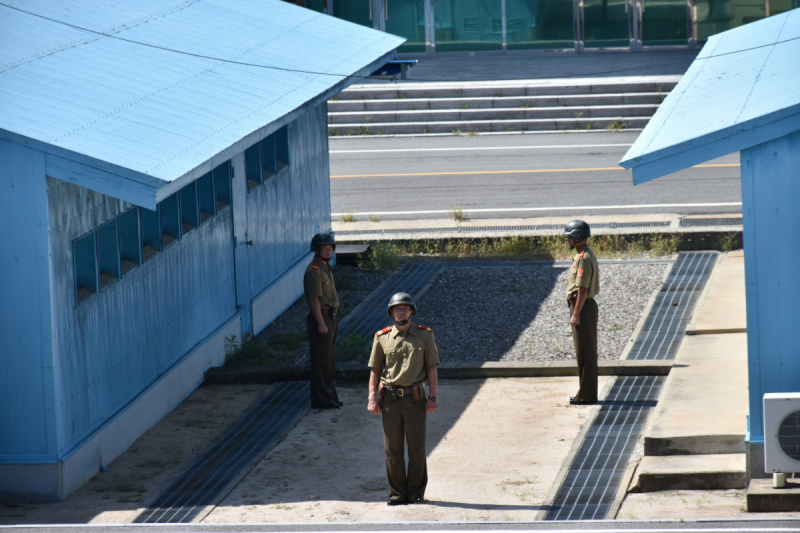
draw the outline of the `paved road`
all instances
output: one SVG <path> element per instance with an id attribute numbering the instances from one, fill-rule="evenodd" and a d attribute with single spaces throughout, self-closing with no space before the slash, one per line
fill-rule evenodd
<path id="1" fill-rule="evenodd" d="M 416 533 L 450 531 L 490 531 L 494 533 L 531 531 L 542 532 L 570 532 L 599 531 L 654 532 L 667 533 L 671 532 L 714 531 L 735 533 L 754 532 L 800 532 L 800 519 L 749 519 L 745 520 L 625 521 L 571 521 L 549 522 L 436 522 L 400 523 L 396 522 L 303 524 L 228 524 L 128 525 L 28 526 L 21 528 L 0 526 L 0 531 L 26 533 L 76 533 L 81 532 L 102 533 L 192 533 L 305 532 L 412 532 Z"/>
<path id="2" fill-rule="evenodd" d="M 446 218 L 450 209 L 460 205 L 471 218 L 498 218 L 517 217 L 665 213 L 696 214 L 741 213 L 739 156 L 735 154 L 634 187 L 630 172 L 616 165 L 637 137 L 639 132 L 592 132 L 514 135 L 370 138 L 330 138 L 332 210 L 335 219 L 344 213 L 354 213 L 359 220 L 373 214 L 382 220 L 403 219 Z"/>

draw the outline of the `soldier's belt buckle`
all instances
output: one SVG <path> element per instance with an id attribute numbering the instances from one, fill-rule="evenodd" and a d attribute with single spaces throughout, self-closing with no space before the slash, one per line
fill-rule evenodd
<path id="1" fill-rule="evenodd" d="M 404 396 L 404 390 L 402 388 L 398 388 L 396 391 L 397 395 L 401 397 Z"/>

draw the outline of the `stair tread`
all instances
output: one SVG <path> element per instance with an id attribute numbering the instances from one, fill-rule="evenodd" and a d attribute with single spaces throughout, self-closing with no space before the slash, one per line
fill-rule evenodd
<path id="1" fill-rule="evenodd" d="M 646 456 L 642 458 L 637 470 L 638 475 L 677 475 L 695 473 L 719 473 L 730 472 L 734 473 L 745 472 L 746 468 L 746 454 L 742 453 L 730 454 L 686 455 L 664 456 Z"/>

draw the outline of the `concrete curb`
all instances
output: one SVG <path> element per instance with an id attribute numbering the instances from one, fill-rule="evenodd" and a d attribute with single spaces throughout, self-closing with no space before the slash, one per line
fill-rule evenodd
<path id="1" fill-rule="evenodd" d="M 444 363 L 438 366 L 438 375 L 440 379 L 473 379 L 539 377 L 565 377 L 578 375 L 575 363 L 570 360 L 544 363 L 524 362 L 492 362 Z M 271 367 L 211 367 L 205 374 L 205 385 L 221 384 L 252 383 L 267 384 L 279 381 L 306 381 L 310 379 L 310 365 L 286 365 Z M 601 376 L 660 375 L 668 375 L 672 366 L 672 361 L 616 361 L 599 361 L 598 372 Z M 365 381 L 369 379 L 370 370 L 364 363 L 343 363 L 336 366 L 339 380 L 348 381 Z"/>

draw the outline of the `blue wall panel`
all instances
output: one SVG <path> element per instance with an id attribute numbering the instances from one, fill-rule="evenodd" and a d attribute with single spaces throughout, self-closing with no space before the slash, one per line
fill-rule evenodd
<path id="1" fill-rule="evenodd" d="M 72 241 L 130 207 L 118 200 L 48 177 L 52 240 L 54 341 L 58 364 L 57 404 L 59 411 L 58 439 L 60 455 L 67 453 L 164 373 L 174 362 L 235 313 L 235 299 L 232 242 L 232 208 L 228 208 L 100 292 L 76 306 L 73 272 Z"/>
<path id="2" fill-rule="evenodd" d="M 247 238 L 254 243 L 248 248 L 249 258 L 250 293 L 253 298 L 278 279 L 287 269 L 307 253 L 310 239 L 315 233 L 330 230 L 330 176 L 327 140 L 327 105 L 323 104 L 314 108 L 288 125 L 291 164 L 247 195 Z"/>
<path id="3" fill-rule="evenodd" d="M 16 462 L 8 456 L 54 455 L 56 451 L 55 417 L 53 393 L 53 359 L 50 329 L 50 272 L 48 242 L 47 184 L 45 178 L 45 157 L 43 153 L 11 142 L 0 140 L 0 241 L 4 245 L 0 257 L 0 462 Z"/>
<path id="4" fill-rule="evenodd" d="M 750 435 L 752 443 L 763 442 L 763 426 L 762 397 L 765 392 L 800 392 L 800 279 L 800 252 L 794 235 L 800 226 L 800 210 L 797 205 L 800 194 L 800 131 L 793 134 L 741 151 L 742 196 L 743 204 L 749 375 Z"/>

